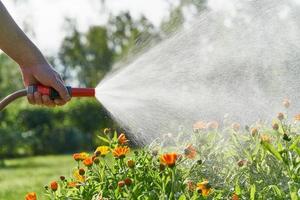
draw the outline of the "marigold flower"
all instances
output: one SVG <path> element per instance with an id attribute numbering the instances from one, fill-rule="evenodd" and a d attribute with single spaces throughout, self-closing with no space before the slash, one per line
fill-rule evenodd
<path id="1" fill-rule="evenodd" d="M 294 116 L 294 120 L 296 121 L 300 121 L 300 114 L 296 114 L 298 115 Z"/>
<path id="2" fill-rule="evenodd" d="M 262 142 L 270 143 L 271 141 L 271 140 L 270 136 L 266 134 L 262 134 L 261 137 L 260 137 Z"/>
<path id="3" fill-rule="evenodd" d="M 284 119 L 284 114 L 280 112 L 280 113 L 277 114 L 277 117 L 280 121 Z"/>
<path id="4" fill-rule="evenodd" d="M 286 98 L 286 99 L 283 100 L 282 104 L 285 108 L 289 108 L 290 104 L 290 100 Z"/>
<path id="5" fill-rule="evenodd" d="M 128 141 L 125 134 L 123 133 L 121 133 L 118 138 L 118 143 L 121 145 L 123 145 L 127 143 Z"/>
<path id="6" fill-rule="evenodd" d="M 82 153 L 77 153 L 73 154 L 73 157 L 75 161 L 82 161 L 89 157 L 89 154 L 84 152 L 80 152 Z"/>
<path id="7" fill-rule="evenodd" d="M 194 148 L 192 144 L 188 145 L 184 150 L 184 154 L 187 158 L 192 159 L 194 159 L 196 157 L 197 153 L 196 149 Z"/>
<path id="8" fill-rule="evenodd" d="M 235 193 L 233 193 L 232 198 L 232 200 L 239 200 L 239 196 Z"/>
<path id="9" fill-rule="evenodd" d="M 233 123 L 231 126 L 234 131 L 238 132 L 240 129 L 240 124 L 238 123 Z"/>
<path id="10" fill-rule="evenodd" d="M 203 121 L 199 121 L 193 124 L 193 130 L 196 132 L 201 130 L 205 130 L 206 128 L 206 123 Z"/>
<path id="11" fill-rule="evenodd" d="M 25 197 L 25 200 L 37 200 L 37 197 L 35 192 L 29 192 L 31 193 L 27 193 Z"/>
<path id="12" fill-rule="evenodd" d="M 130 168 L 134 168 L 135 166 L 135 162 L 132 160 L 128 160 L 127 162 L 127 166 Z"/>
<path id="13" fill-rule="evenodd" d="M 99 154 L 99 155 L 103 156 L 107 155 L 110 151 L 110 148 L 107 146 L 101 146 L 97 147 L 97 149 L 95 150 L 95 154 Z"/>
<path id="14" fill-rule="evenodd" d="M 55 192 L 56 190 L 57 192 L 58 187 L 58 183 L 55 181 L 54 181 L 50 183 L 50 186 L 51 190 Z"/>
<path id="15" fill-rule="evenodd" d="M 161 155 L 160 160 L 161 163 L 168 166 L 169 167 L 174 167 L 176 163 L 177 157 L 178 159 L 178 154 L 176 153 L 168 153 Z"/>
<path id="16" fill-rule="evenodd" d="M 206 180 L 197 184 L 197 189 L 200 194 L 201 192 L 201 195 L 206 197 L 207 196 L 211 193 L 212 190 L 210 185 L 208 181 Z"/>
<path id="17" fill-rule="evenodd" d="M 72 182 L 68 182 L 67 187 L 72 188 L 76 187 L 78 184 L 78 183 L 74 181 Z"/>
<path id="18" fill-rule="evenodd" d="M 75 170 L 73 173 L 73 177 L 74 177 L 76 181 L 83 182 L 85 181 L 85 176 L 80 175 L 79 170 Z"/>
<path id="19" fill-rule="evenodd" d="M 83 164 L 87 167 L 91 167 L 93 165 L 93 161 L 92 157 L 90 157 L 86 158 L 83 162 Z"/>
<path id="20" fill-rule="evenodd" d="M 207 125 L 207 129 L 214 130 L 218 129 L 219 125 L 217 121 L 210 121 L 212 122 L 208 122 Z"/>
<path id="21" fill-rule="evenodd" d="M 122 147 L 124 146 L 120 146 L 116 147 L 113 151 L 113 153 L 114 157 L 118 158 L 122 158 L 121 159 L 125 157 L 128 152 L 130 151 L 129 147 L 126 146 Z"/>

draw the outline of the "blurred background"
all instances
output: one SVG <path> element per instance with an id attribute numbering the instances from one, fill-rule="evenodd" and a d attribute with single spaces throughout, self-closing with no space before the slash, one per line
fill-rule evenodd
<path id="1" fill-rule="evenodd" d="M 87 87 L 95 87 L 108 72 L 119 62 L 127 59 L 142 51 L 167 37 L 204 9 L 221 9 L 223 0 L 212 0 L 208 3 L 204 0 L 121 0 L 33 0 L 2 0 L 11 14 L 17 22 L 48 58 L 53 65 L 60 73 L 68 85 Z M 23 199 L 26 192 L 35 191 L 41 194 L 43 190 L 43 186 L 58 175 L 69 175 L 70 168 L 73 164 L 71 154 L 80 151 L 91 151 L 100 143 L 96 136 L 101 134 L 106 127 L 118 128 L 100 103 L 95 100 L 78 99 L 72 101 L 66 106 L 53 109 L 31 106 L 27 102 L 25 98 L 12 104 L 4 111 L 0 113 L 0 199 Z M 8 57 L 0 51 L 0 99 L 14 91 L 23 88 L 19 67 Z"/>

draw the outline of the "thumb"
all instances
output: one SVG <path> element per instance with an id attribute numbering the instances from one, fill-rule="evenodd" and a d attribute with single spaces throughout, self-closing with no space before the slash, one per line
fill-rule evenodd
<path id="1" fill-rule="evenodd" d="M 54 81 L 52 85 L 50 86 L 52 87 L 57 91 L 62 99 L 67 102 L 67 100 L 68 102 L 71 98 L 67 89 L 63 83 L 63 82 L 58 76 Z"/>

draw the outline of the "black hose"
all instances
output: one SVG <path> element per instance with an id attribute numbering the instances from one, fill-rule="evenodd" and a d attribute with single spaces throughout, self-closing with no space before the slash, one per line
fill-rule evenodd
<path id="1" fill-rule="evenodd" d="M 25 89 L 21 90 L 20 90 L 13 93 L 4 98 L 0 103 L 0 111 L 1 111 L 9 104 L 13 101 L 21 97 L 27 96 L 27 90 Z"/>

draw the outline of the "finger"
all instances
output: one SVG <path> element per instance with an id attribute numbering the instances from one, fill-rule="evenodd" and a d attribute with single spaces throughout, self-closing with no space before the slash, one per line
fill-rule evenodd
<path id="1" fill-rule="evenodd" d="M 44 105 L 51 107 L 54 107 L 55 105 L 55 104 L 50 98 L 48 95 L 43 95 L 42 97 L 42 101 Z"/>
<path id="2" fill-rule="evenodd" d="M 70 100 L 71 98 L 66 87 L 64 85 L 62 80 L 60 80 L 60 77 L 57 77 L 52 86 L 59 94 L 63 101 L 64 100 L 66 102 Z"/>
<path id="3" fill-rule="evenodd" d="M 35 104 L 34 95 L 32 94 L 27 94 L 27 98 L 29 103 L 34 105 Z"/>
<path id="4" fill-rule="evenodd" d="M 42 98 L 40 93 L 39 92 L 35 92 L 34 95 L 34 100 L 36 104 L 41 105 L 42 105 Z"/>
<path id="5" fill-rule="evenodd" d="M 66 104 L 66 102 L 60 99 L 55 99 L 54 102 L 56 105 L 61 106 Z"/>

